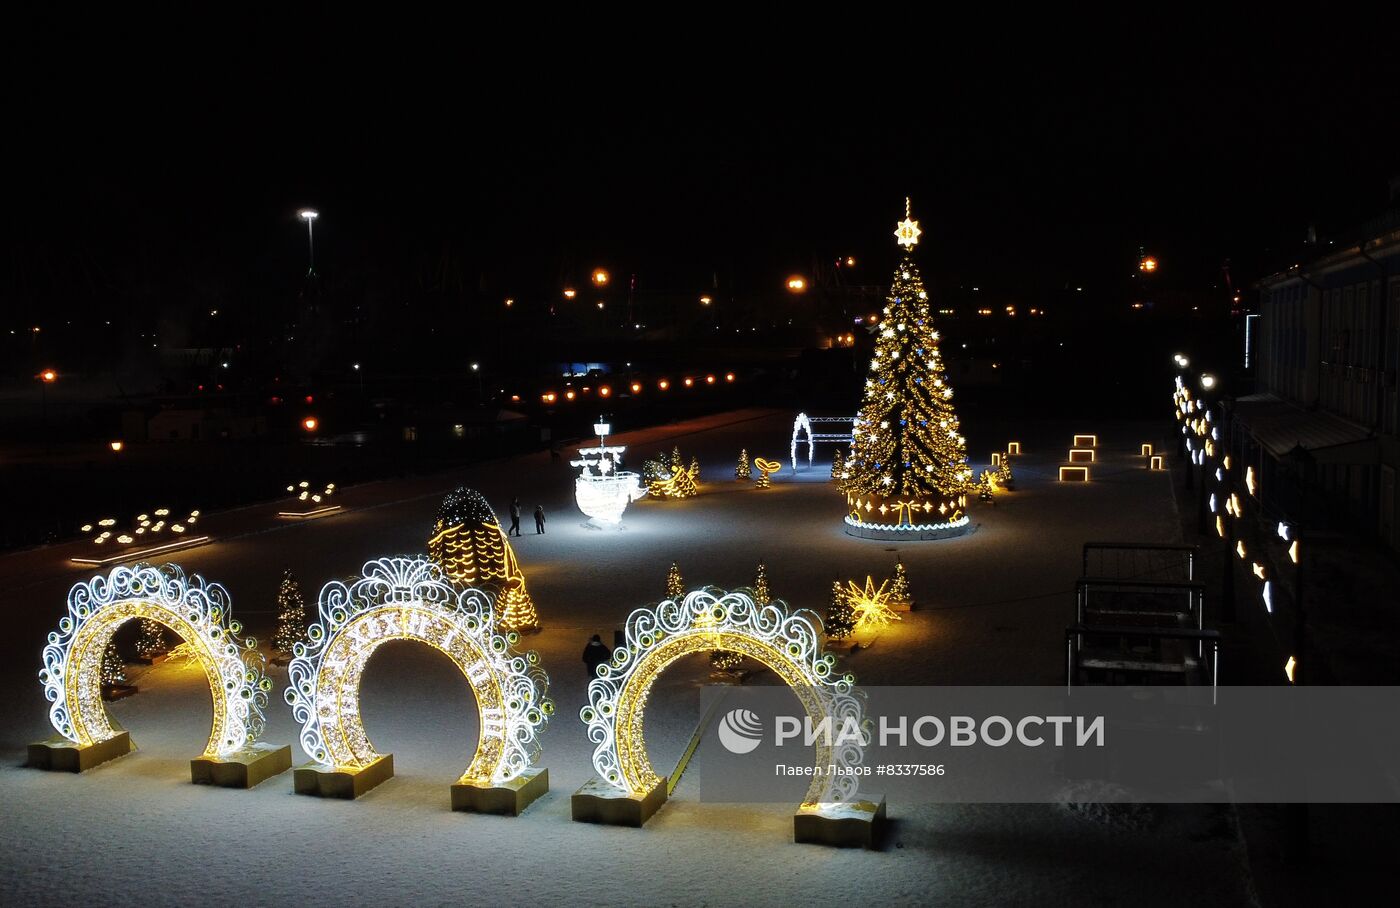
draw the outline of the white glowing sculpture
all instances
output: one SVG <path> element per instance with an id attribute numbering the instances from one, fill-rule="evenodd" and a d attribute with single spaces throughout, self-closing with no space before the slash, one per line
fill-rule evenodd
<path id="1" fill-rule="evenodd" d="M 794 421 L 790 445 L 790 460 L 793 471 L 798 471 L 798 445 L 805 443 L 807 447 L 807 465 L 809 469 L 812 465 L 815 446 L 819 443 L 842 443 L 849 444 L 853 441 L 855 417 L 810 417 L 804 413 L 799 413 Z M 813 424 L 832 424 L 835 430 L 814 431 Z M 845 431 L 839 430 L 844 426 Z"/>
<path id="2" fill-rule="evenodd" d="M 61 736 L 83 747 L 111 739 L 118 734 L 102 702 L 100 673 L 104 653 L 118 627 L 133 619 L 153 620 L 180 636 L 206 673 L 213 701 L 213 723 L 204 756 L 225 758 L 256 742 L 265 725 L 264 709 L 271 689 L 253 638 L 240 639 L 241 624 L 230 619 L 230 596 L 221 585 L 208 583 L 198 575 L 186 576 L 178 565 L 120 567 L 72 587 L 68 599 L 68 614 L 49 635 L 40 676 L 50 707 L 50 721 Z"/>
<path id="3" fill-rule="evenodd" d="M 535 652 L 517 653 L 511 648 L 519 639 L 515 633 L 501 634 L 490 597 L 471 587 L 458 592 L 436 564 L 421 558 L 396 557 L 366 562 L 362 577 L 348 586 L 335 580 L 321 589 L 318 622 L 307 628 L 307 641 L 294 644 L 295 658 L 288 664 L 289 684 L 285 697 L 302 729 L 299 740 L 305 753 L 322 766 L 361 768 L 381 758 L 367 737 L 359 711 L 359 686 L 364 667 L 378 647 L 394 639 L 423 642 L 449 657 L 468 680 L 476 698 L 481 732 L 474 756 L 459 783 L 502 785 L 530 769 L 539 751 L 538 736 L 554 707 L 546 696 L 547 680 Z"/>
<path id="4" fill-rule="evenodd" d="M 646 794 L 660 781 L 648 758 L 643 732 L 645 709 L 653 682 L 668 665 L 689 654 L 718 650 L 739 654 L 763 663 L 794 690 L 815 727 L 829 719 L 833 729 L 862 726 L 865 700 L 850 674 L 835 675 L 835 656 L 821 651 L 821 619 L 808 610 L 790 612 L 780 600 L 759 607 L 747 593 L 700 590 L 687 594 L 682 602 L 668 600 L 633 611 L 626 623 L 625 646 L 616 650 L 612 660 L 600 666 L 588 689 L 588 704 L 579 712 L 595 748 L 592 764 L 605 782 L 632 795 Z M 815 746 L 816 765 L 824 770 L 814 775 L 803 806 L 842 803 L 856 797 L 859 776 L 850 770 L 862 764 L 864 747 L 837 736 L 834 745 L 819 738 Z M 833 773 L 824 772 L 831 765 L 838 769 Z"/>
<path id="5" fill-rule="evenodd" d="M 579 449 L 580 459 L 571 461 L 571 465 L 580 468 L 581 474 L 576 478 L 575 489 L 577 507 L 588 517 L 605 524 L 617 526 L 628 504 L 645 496 L 648 492 L 640 474 L 618 470 L 626 446 L 606 446 L 605 439 L 610 432 L 610 424 L 599 422 L 593 426 L 600 439 L 599 446 Z"/>

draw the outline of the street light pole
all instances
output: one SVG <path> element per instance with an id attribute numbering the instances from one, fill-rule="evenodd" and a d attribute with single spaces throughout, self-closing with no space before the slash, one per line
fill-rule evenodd
<path id="1" fill-rule="evenodd" d="M 299 211 L 299 217 L 306 221 L 308 232 L 308 276 L 314 275 L 314 234 L 313 229 L 315 219 L 320 215 L 316 210 L 307 208 Z"/>

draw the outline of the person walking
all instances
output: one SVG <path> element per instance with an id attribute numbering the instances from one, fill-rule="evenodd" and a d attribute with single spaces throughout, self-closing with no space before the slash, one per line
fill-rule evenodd
<path id="1" fill-rule="evenodd" d="M 590 679 L 597 677 L 598 667 L 609 660 L 611 654 L 607 646 L 603 644 L 599 635 L 595 634 L 591 638 L 584 651 L 582 658 L 587 667 Z"/>
<path id="2" fill-rule="evenodd" d="M 520 526 L 521 508 L 518 497 L 513 499 L 510 509 L 511 524 L 506 536 L 521 537 Z"/>
<path id="3" fill-rule="evenodd" d="M 544 511 L 542 505 L 537 505 L 534 513 L 537 535 L 545 534 L 545 526 L 546 520 Z"/>

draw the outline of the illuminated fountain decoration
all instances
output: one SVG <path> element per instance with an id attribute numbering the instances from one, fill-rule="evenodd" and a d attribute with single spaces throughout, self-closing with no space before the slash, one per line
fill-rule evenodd
<path id="1" fill-rule="evenodd" d="M 443 498 L 428 544 L 429 555 L 452 582 L 461 586 L 481 588 L 497 595 L 503 629 L 528 632 L 539 630 L 539 617 L 526 586 L 523 572 L 492 508 L 481 493 L 460 486 Z"/>
<path id="2" fill-rule="evenodd" d="M 739 654 L 764 664 L 791 687 L 814 725 L 830 720 L 834 729 L 844 727 L 849 719 L 859 728 L 864 718 L 864 698 L 850 674 L 836 674 L 836 657 L 821 650 L 821 620 L 810 611 L 791 611 L 779 600 L 759 607 L 746 592 L 692 591 L 679 602 L 671 599 L 634 611 L 626 621 L 625 646 L 617 649 L 612 660 L 601 665 L 588 690 L 588 703 L 579 713 L 595 746 L 592 763 L 602 781 L 587 784 L 580 794 L 596 801 L 630 799 L 642 805 L 639 826 L 666 798 L 666 784 L 651 766 L 644 738 L 644 714 L 653 683 L 665 668 L 688 655 L 719 650 Z M 818 767 L 836 766 L 843 771 L 815 774 L 801 808 L 816 815 L 849 812 L 857 795 L 858 775 L 848 771 L 862 763 L 863 746 L 837 737 L 834 745 L 818 739 L 814 750 Z M 580 812 L 576 803 L 575 819 L 598 819 Z"/>
<path id="3" fill-rule="evenodd" d="M 599 446 L 579 449 L 580 459 L 569 462 L 581 471 L 575 482 L 576 503 L 582 513 L 600 524 L 617 527 L 628 504 L 645 496 L 648 492 L 639 474 L 620 470 L 626 446 L 607 446 L 605 440 L 611 429 L 610 424 L 599 422 L 594 425 L 594 432 L 599 435 Z"/>
<path id="4" fill-rule="evenodd" d="M 394 557 L 370 561 L 350 585 L 334 580 L 321 589 L 318 621 L 308 628 L 306 641 L 296 643 L 285 698 L 301 728 L 300 745 L 317 765 L 296 770 L 296 791 L 333 796 L 357 796 L 392 775 L 392 754 L 381 754 L 370 741 L 359 712 L 360 683 L 366 665 L 379 646 L 398 639 L 424 643 L 450 658 L 472 687 L 478 709 L 480 734 L 475 754 L 453 788 L 453 809 L 483 809 L 493 792 L 506 798 L 506 812 L 517 812 L 547 788 L 547 773 L 533 765 L 539 752 L 538 737 L 554 707 L 546 697 L 547 679 L 535 652 L 516 653 L 517 634 L 502 630 L 490 596 L 480 590 L 455 588 L 438 565 L 423 558 Z M 338 777 L 351 779 L 342 792 L 335 790 Z"/>
<path id="5" fill-rule="evenodd" d="M 286 753 L 286 769 L 290 764 L 289 748 L 256 747 L 265 723 L 264 712 L 272 686 L 253 638 L 239 638 L 243 627 L 230 617 L 230 596 L 221 585 L 208 583 L 198 575 L 186 576 L 179 566 L 171 565 L 120 567 L 72 587 L 68 599 L 68 613 L 48 637 L 40 679 L 50 706 L 50 721 L 70 748 L 95 754 L 107 753 L 105 760 L 130 751 L 128 734 L 111 719 L 102 702 L 100 674 L 103 654 L 120 625 L 140 618 L 158 623 L 183 639 L 182 648 L 191 652 L 208 679 L 213 703 L 212 727 L 201 761 L 256 763 L 256 758 L 277 752 Z M 50 753 L 51 768 L 85 768 L 96 763 L 78 753 L 77 764 L 59 767 L 66 757 Z"/>

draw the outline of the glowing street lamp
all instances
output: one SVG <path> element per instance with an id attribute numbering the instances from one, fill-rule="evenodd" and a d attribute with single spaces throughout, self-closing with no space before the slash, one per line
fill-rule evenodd
<path id="1" fill-rule="evenodd" d="M 109 443 L 110 449 L 115 453 L 120 453 L 124 448 L 124 442 L 120 440 L 114 440 Z"/>
<path id="2" fill-rule="evenodd" d="M 298 216 L 306 222 L 308 230 L 308 275 L 314 274 L 314 246 L 313 225 L 319 214 L 316 210 L 308 208 L 299 210 Z"/>
<path id="3" fill-rule="evenodd" d="M 701 296 L 699 300 L 702 306 L 710 306 L 713 301 L 712 297 L 705 295 Z"/>
<path id="4" fill-rule="evenodd" d="M 789 292 L 796 294 L 800 294 L 805 292 L 807 285 L 803 277 L 794 275 L 788 278 L 786 285 Z"/>
<path id="5" fill-rule="evenodd" d="M 1147 273 L 1155 272 L 1158 268 L 1158 262 L 1153 256 L 1146 256 L 1141 259 L 1139 266 L 1140 271 Z"/>
<path id="6" fill-rule="evenodd" d="M 576 290 L 572 288 L 565 288 L 563 292 L 564 297 L 571 300 L 575 298 L 577 294 Z"/>
<path id="7" fill-rule="evenodd" d="M 317 418 L 313 416 L 308 416 L 301 421 L 302 428 L 309 433 L 313 433 L 319 428 L 319 422 Z"/>
<path id="8" fill-rule="evenodd" d="M 44 384 L 50 384 L 56 381 L 57 377 L 58 377 L 56 371 L 52 369 L 44 369 L 38 376 Z"/>
<path id="9" fill-rule="evenodd" d="M 610 279 L 609 273 L 604 268 L 597 268 L 592 273 L 591 278 L 594 285 L 601 287 L 607 285 Z"/>
<path id="10" fill-rule="evenodd" d="M 1200 377 L 1200 382 L 1203 389 L 1208 391 L 1214 388 L 1216 384 L 1216 379 L 1212 374 L 1204 373 Z"/>

